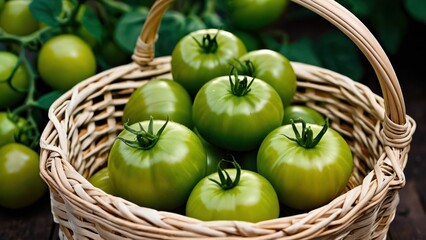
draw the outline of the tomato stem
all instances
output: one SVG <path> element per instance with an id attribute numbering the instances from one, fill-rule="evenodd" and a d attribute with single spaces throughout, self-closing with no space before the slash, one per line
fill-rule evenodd
<path id="1" fill-rule="evenodd" d="M 233 188 L 237 186 L 240 180 L 241 172 L 241 168 L 240 166 L 235 159 L 231 154 L 232 160 L 232 161 L 227 160 L 223 159 L 218 163 L 217 172 L 219 176 L 220 181 L 218 181 L 212 178 L 208 178 L 217 184 L 224 190 L 228 190 Z M 232 179 L 228 173 L 222 165 L 225 162 L 232 163 L 236 170 L 236 174 L 235 179 Z"/>
<path id="2" fill-rule="evenodd" d="M 202 52 L 207 54 L 210 53 L 214 53 L 217 51 L 218 45 L 217 41 L 217 37 L 220 31 L 220 29 L 218 29 L 218 30 L 214 36 L 212 38 L 210 34 L 207 34 L 203 35 L 203 37 L 202 42 L 198 41 L 194 36 L 191 36 L 200 48 L 202 51 Z"/>
<path id="3" fill-rule="evenodd" d="M 232 65 L 237 69 L 237 70 L 240 75 L 245 75 L 253 77 L 255 77 L 255 68 L 252 62 L 253 61 L 247 60 L 243 61 L 243 62 L 238 59 L 235 59 L 235 62 L 239 65 L 237 66 Z"/>
<path id="4" fill-rule="evenodd" d="M 303 119 L 299 118 L 295 120 L 291 119 L 290 120 L 294 132 L 295 134 L 295 138 L 290 137 L 286 135 L 283 135 L 286 137 L 290 140 L 297 142 L 299 145 L 307 149 L 315 147 L 319 142 L 326 132 L 328 128 L 329 124 L 328 118 L 326 118 L 323 127 L 320 132 L 319 132 L 315 138 L 313 136 L 313 132 L 310 126 L 306 127 L 306 123 Z M 302 133 L 300 134 L 295 124 L 296 123 L 301 123 L 302 125 Z"/>
<path id="5" fill-rule="evenodd" d="M 234 67 L 233 67 L 229 76 L 229 80 L 231 89 L 231 92 L 236 96 L 243 96 L 247 94 L 251 91 L 251 88 L 250 88 L 255 78 L 253 77 L 251 81 L 249 83 L 246 75 L 241 81 L 238 75 L 237 71 L 234 71 Z M 234 82 L 232 79 L 232 73 L 233 71 L 234 73 Z"/>
<path id="6" fill-rule="evenodd" d="M 135 135 L 136 135 L 136 140 L 131 140 L 125 139 L 121 137 L 116 137 L 130 147 L 138 149 L 146 150 L 150 149 L 156 145 L 169 120 L 167 116 L 166 122 L 163 125 L 157 132 L 158 133 L 154 133 L 153 128 L 153 123 L 154 121 L 152 115 L 149 122 L 148 129 L 146 131 L 140 122 L 138 123 L 140 130 L 136 130 L 131 127 L 126 123 L 124 124 L 124 128 L 131 133 Z"/>

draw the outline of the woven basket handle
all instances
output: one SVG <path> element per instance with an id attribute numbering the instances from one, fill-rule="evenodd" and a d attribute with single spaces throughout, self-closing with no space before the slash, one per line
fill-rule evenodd
<path id="1" fill-rule="evenodd" d="M 386 116 L 385 120 L 392 120 L 390 121 L 385 121 L 385 134 L 398 135 L 400 130 L 400 126 L 406 124 L 406 114 L 405 105 L 402 93 L 397 77 L 391 64 L 383 49 L 366 26 L 349 11 L 333 0 L 291 0 L 294 2 L 311 10 L 324 18 L 337 27 L 351 39 L 365 55 L 374 69 L 379 80 L 384 99 Z M 161 19 L 168 6 L 174 1 L 172 0 L 157 0 L 152 7 L 140 35 L 134 52 L 133 59 L 136 63 L 142 66 L 148 64 L 154 57 L 154 45 Z"/>

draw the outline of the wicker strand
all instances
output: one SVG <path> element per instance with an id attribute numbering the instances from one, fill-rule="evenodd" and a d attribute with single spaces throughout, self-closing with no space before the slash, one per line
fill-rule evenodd
<path id="1" fill-rule="evenodd" d="M 148 15 L 139 37 L 137 40 L 136 46 L 134 52 L 132 56 L 132 60 L 140 66 L 144 66 L 150 63 L 154 58 L 155 50 L 154 46 L 155 42 L 158 37 L 158 30 L 163 16 L 168 7 L 174 0 L 158 0 L 154 2 Z"/>

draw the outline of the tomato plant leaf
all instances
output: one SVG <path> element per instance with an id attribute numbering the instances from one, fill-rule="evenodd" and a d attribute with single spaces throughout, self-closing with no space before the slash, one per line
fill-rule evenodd
<path id="1" fill-rule="evenodd" d="M 194 31 L 207 28 L 206 27 L 206 24 L 204 23 L 200 17 L 194 14 L 190 14 L 192 15 L 187 16 L 185 22 L 185 26 L 183 34 L 188 34 Z"/>
<path id="2" fill-rule="evenodd" d="M 50 92 L 45 94 L 38 98 L 35 103 L 37 107 L 42 108 L 40 109 L 48 110 L 53 102 L 59 98 L 63 93 L 64 92 L 58 91 L 52 91 Z"/>
<path id="3" fill-rule="evenodd" d="M 115 40 L 119 46 L 129 54 L 132 54 L 136 44 L 137 39 L 139 36 L 143 25 L 146 19 L 148 12 L 148 8 L 140 8 L 137 10 L 129 11 L 122 16 L 117 22 L 116 28 L 114 34 Z"/>
<path id="4" fill-rule="evenodd" d="M 97 41 L 101 42 L 103 34 L 103 27 L 98 17 L 94 11 L 93 10 L 89 8 L 85 8 L 82 19 L 82 24 L 89 33 L 93 36 L 94 36 Z"/>
<path id="5" fill-rule="evenodd" d="M 311 38 L 303 37 L 305 38 L 301 38 L 294 42 L 284 44 L 280 47 L 279 52 L 286 56 L 289 60 L 293 61 L 302 62 L 318 66 L 322 66 L 321 60 L 315 51 L 312 40 Z"/>
<path id="6" fill-rule="evenodd" d="M 185 16 L 181 13 L 177 11 L 169 10 L 164 15 L 160 26 L 158 35 L 159 35 L 158 40 L 156 44 L 156 55 L 161 56 L 170 55 L 172 52 L 174 47 L 177 43 L 184 35 L 186 33 L 185 28 L 186 24 L 186 20 Z"/>
<path id="7" fill-rule="evenodd" d="M 385 49 L 387 51 L 392 54 L 393 54 L 398 50 L 401 43 L 403 37 L 407 29 L 407 18 L 403 11 L 401 4 L 397 1 L 391 1 L 383 0 L 378 4 L 382 7 L 375 11 L 375 13 L 370 15 L 370 19 L 375 33 Z"/>
<path id="8" fill-rule="evenodd" d="M 43 22 L 52 27 L 57 27 L 59 24 L 57 20 L 57 17 L 61 14 L 62 8 L 62 1 L 42 0 L 33 0 L 29 5 L 31 13 L 37 21 Z"/>
<path id="9" fill-rule="evenodd" d="M 363 72 L 363 68 L 361 63 L 360 56 L 359 52 L 354 43 L 345 35 L 341 32 L 337 31 L 332 31 L 323 34 L 318 41 L 315 46 L 316 51 L 322 62 L 324 67 L 340 73 L 351 78 L 356 81 L 362 80 Z"/>
<path id="10" fill-rule="evenodd" d="M 404 1 L 405 7 L 410 15 L 415 19 L 424 23 L 426 23 L 426 1 L 422 0 L 406 0 Z"/>
<path id="11" fill-rule="evenodd" d="M 206 12 L 202 14 L 201 17 L 204 23 L 206 24 L 207 28 L 222 28 L 225 26 L 230 25 L 223 19 L 222 19 L 220 15 L 214 12 Z"/>

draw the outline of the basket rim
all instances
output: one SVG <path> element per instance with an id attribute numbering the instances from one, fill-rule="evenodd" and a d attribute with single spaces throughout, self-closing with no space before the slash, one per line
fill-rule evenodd
<path id="1" fill-rule="evenodd" d="M 202 221 L 172 212 L 162 211 L 139 206 L 122 198 L 108 194 L 90 184 L 68 161 L 68 157 L 61 147 L 65 145 L 53 146 L 46 141 L 54 131 L 62 131 L 63 124 L 54 116 L 60 112 L 71 112 L 77 104 L 71 104 L 64 106 L 71 102 L 70 98 L 77 98 L 81 95 L 88 97 L 89 93 L 84 92 L 89 84 L 93 84 L 95 77 L 82 81 L 80 86 L 81 92 L 77 88 L 70 90 L 53 105 L 58 107 L 49 109 L 49 122 L 42 134 L 40 143 L 41 149 L 40 168 L 42 177 L 48 184 L 50 189 L 62 188 L 61 196 L 80 205 L 91 206 L 97 209 L 95 212 L 107 211 L 107 208 L 97 206 L 100 200 L 112 203 L 118 207 L 139 208 L 137 212 L 143 216 L 143 211 L 148 211 L 148 215 L 157 219 L 158 228 L 165 224 L 160 221 L 167 218 L 179 219 L 184 222 L 189 222 L 191 226 L 196 226 L 200 228 L 196 231 L 204 231 L 210 226 L 216 224 L 222 224 L 248 228 L 253 227 L 259 231 L 264 226 L 274 226 L 285 220 L 292 220 L 293 224 L 282 230 L 287 234 L 293 234 L 303 224 L 319 214 L 330 211 L 330 205 L 340 205 L 332 213 L 328 219 L 323 219 L 319 225 L 324 226 L 328 224 L 332 226 L 338 224 L 342 226 L 348 226 L 355 220 L 354 215 L 359 215 L 371 209 L 374 205 L 370 200 L 376 194 L 385 192 L 402 187 L 405 182 L 403 170 L 405 164 L 403 159 L 401 163 L 398 157 L 409 148 L 409 141 L 400 150 L 390 146 L 385 146 L 388 150 L 386 155 L 390 154 L 395 155 L 386 160 L 382 158 L 380 164 L 376 165 L 365 177 L 362 184 L 353 188 L 334 199 L 328 204 L 308 212 L 255 223 L 239 221 Z M 338 77 L 347 83 L 343 87 L 355 87 L 365 91 L 363 85 L 355 82 L 343 75 L 327 69 L 303 63 L 291 62 L 299 78 L 312 78 L 322 74 Z M 54 166 L 55 170 L 63 168 L 72 173 L 72 181 L 81 181 L 78 192 L 71 186 L 56 186 L 55 176 L 51 176 L 48 170 Z M 122 65 L 110 71 L 101 73 L 95 76 L 101 77 L 125 69 L 120 74 L 124 76 L 128 74 L 138 75 L 127 70 L 131 69 L 139 72 L 137 67 L 130 65 Z M 408 123 L 412 128 L 407 132 L 410 136 L 414 133 L 415 123 L 413 119 L 407 115 Z M 96 202 L 89 196 L 82 198 L 79 194 L 88 195 L 83 188 L 89 189 L 97 198 Z M 382 174 L 381 168 L 387 168 L 385 172 L 393 170 L 398 173 L 387 176 Z M 122 221 L 124 220 L 109 212 L 109 218 Z M 102 82 L 102 86 L 113 82 L 118 78 L 108 78 L 109 83 Z M 380 107 L 381 97 L 373 93 Z M 52 155 L 56 155 L 57 160 L 49 162 L 48 157 L 52 158 Z M 305 236 L 307 230 L 297 233 Z M 129 225 L 137 225 L 137 222 L 128 222 Z M 327 233 L 340 230 L 336 228 L 328 231 Z M 171 58 L 160 58 L 164 62 Z M 378 120 L 383 123 L 384 116 Z M 61 140 L 66 142 L 67 138 Z M 219 234 L 215 229 L 215 234 Z M 118 72 L 115 77 L 119 76 Z"/>

